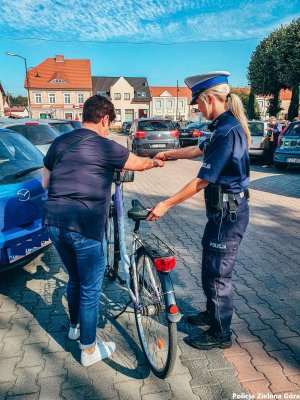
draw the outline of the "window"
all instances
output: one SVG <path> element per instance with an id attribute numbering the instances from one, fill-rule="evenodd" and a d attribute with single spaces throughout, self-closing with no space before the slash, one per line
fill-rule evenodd
<path id="1" fill-rule="evenodd" d="M 173 107 L 173 101 L 172 100 L 168 100 L 167 99 L 166 104 L 167 109 L 172 109 Z"/>
<path id="2" fill-rule="evenodd" d="M 51 104 L 55 104 L 56 102 L 55 94 L 51 94 L 53 93 L 49 94 L 48 95 L 49 99 L 49 103 Z"/>
<path id="3" fill-rule="evenodd" d="M 124 93 L 124 100 L 130 100 L 130 93 Z"/>
<path id="4" fill-rule="evenodd" d="M 114 95 L 114 99 L 117 100 L 121 100 L 121 93 L 115 93 Z"/>
<path id="5" fill-rule="evenodd" d="M 161 110 L 162 108 L 162 100 L 155 100 L 155 108 Z"/>
<path id="6" fill-rule="evenodd" d="M 84 102 L 84 95 L 82 93 L 78 93 L 80 94 L 77 94 L 77 99 L 79 104 L 85 103 Z"/>
<path id="7" fill-rule="evenodd" d="M 184 101 L 183 100 L 179 100 L 178 103 L 178 107 L 179 109 L 183 109 L 184 107 Z"/>
<path id="8" fill-rule="evenodd" d="M 115 109 L 116 119 L 116 121 L 121 121 L 121 110 L 119 109 Z"/>
<path id="9" fill-rule="evenodd" d="M 69 93 L 65 93 L 64 96 L 64 104 L 70 104 L 71 102 L 71 97 Z"/>
<path id="10" fill-rule="evenodd" d="M 72 119 L 73 118 L 73 114 L 69 112 L 67 113 L 65 113 L 65 119 Z"/>
<path id="11" fill-rule="evenodd" d="M 40 93 L 35 93 L 35 103 L 37 104 L 41 104 L 42 102 L 42 94 Z"/>
<path id="12" fill-rule="evenodd" d="M 137 92 L 136 95 L 137 93 L 137 97 L 146 97 L 146 92 Z"/>
<path id="13" fill-rule="evenodd" d="M 134 117 L 134 110 L 132 109 L 125 109 L 125 120 L 126 122 L 130 122 L 133 121 Z"/>
<path id="14" fill-rule="evenodd" d="M 107 96 L 107 92 L 105 91 L 97 91 L 96 94 L 102 96 L 106 97 Z"/>
<path id="15" fill-rule="evenodd" d="M 54 79 L 50 82 L 53 83 L 65 83 L 66 81 L 62 79 L 58 78 Z"/>

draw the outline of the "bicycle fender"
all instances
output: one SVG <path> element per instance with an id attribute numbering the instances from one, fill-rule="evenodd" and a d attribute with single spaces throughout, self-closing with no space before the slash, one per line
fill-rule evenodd
<path id="1" fill-rule="evenodd" d="M 162 272 L 158 272 L 158 273 L 160 277 L 162 287 L 164 295 L 165 303 L 167 308 L 166 312 L 168 320 L 175 323 L 179 322 L 182 316 L 179 310 L 176 314 L 172 314 L 168 312 L 168 311 L 172 305 L 176 305 L 176 300 L 173 286 L 169 273 Z"/>

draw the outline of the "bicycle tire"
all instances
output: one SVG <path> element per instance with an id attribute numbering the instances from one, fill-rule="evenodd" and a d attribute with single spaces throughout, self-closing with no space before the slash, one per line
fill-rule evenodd
<path id="1" fill-rule="evenodd" d="M 138 290 L 140 303 L 143 310 L 135 308 L 135 317 L 138 334 L 142 349 L 152 371 L 158 378 L 163 379 L 167 377 L 172 371 L 176 360 L 177 346 L 177 324 L 168 320 L 166 312 L 165 302 L 161 284 L 160 277 L 153 264 L 151 258 L 147 255 L 145 251 L 139 251 L 136 264 L 136 290 Z M 151 307 L 156 309 L 154 315 L 145 315 L 145 308 L 147 309 L 146 314 Z M 159 299 L 155 291 L 153 281 L 155 283 L 159 294 Z M 151 274 L 154 279 L 152 281 Z"/>
<path id="2" fill-rule="evenodd" d="M 115 209 L 113 205 L 111 205 L 106 229 L 107 251 L 107 256 L 106 275 L 112 282 L 117 278 L 120 258 L 119 237 L 117 215 Z"/>

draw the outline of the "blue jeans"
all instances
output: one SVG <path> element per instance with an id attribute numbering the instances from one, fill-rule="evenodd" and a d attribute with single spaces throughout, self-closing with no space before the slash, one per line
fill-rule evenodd
<path id="1" fill-rule="evenodd" d="M 91 348 L 96 342 L 96 333 L 98 318 L 99 302 L 105 269 L 106 261 L 105 253 L 106 245 L 105 239 L 103 242 L 88 238 L 76 232 L 54 226 L 47 226 L 50 237 L 60 256 L 62 261 L 67 269 L 69 275 L 69 279 L 67 289 L 67 296 L 71 325 L 76 326 L 79 322 L 80 326 L 80 349 Z"/>

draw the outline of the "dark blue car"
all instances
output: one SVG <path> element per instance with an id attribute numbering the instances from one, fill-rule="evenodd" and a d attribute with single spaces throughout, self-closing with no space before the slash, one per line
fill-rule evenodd
<path id="1" fill-rule="evenodd" d="M 276 150 L 274 154 L 274 164 L 277 170 L 281 171 L 286 169 L 289 165 L 300 166 L 300 121 L 295 121 L 288 125 L 288 127 L 284 130 L 283 134 L 279 138 L 279 142 Z"/>
<path id="2" fill-rule="evenodd" d="M 42 216 L 43 204 L 47 195 L 42 186 L 43 155 L 39 150 L 20 134 L 6 129 L 0 129 L 0 272 L 21 263 L 25 262 L 30 255 L 38 251 L 51 243 L 46 230 L 42 225 Z"/>

